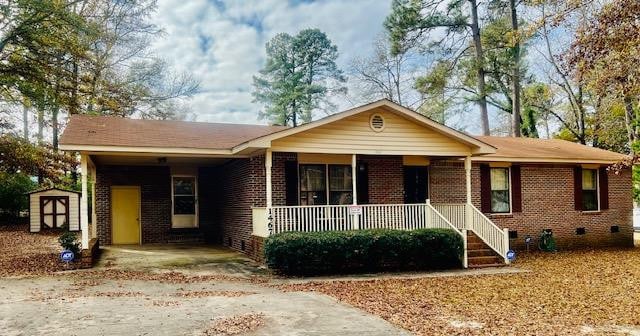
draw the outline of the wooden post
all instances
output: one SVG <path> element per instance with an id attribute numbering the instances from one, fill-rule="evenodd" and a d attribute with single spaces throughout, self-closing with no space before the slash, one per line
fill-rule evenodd
<path id="1" fill-rule="evenodd" d="M 92 218 L 91 225 L 91 238 L 97 238 L 97 225 L 96 202 L 96 167 L 90 157 L 88 157 L 89 169 L 91 179 L 90 180 L 92 184 L 91 187 L 91 199 L 92 209 L 91 214 L 92 212 L 91 220 Z"/>
<path id="2" fill-rule="evenodd" d="M 352 154 L 351 166 L 352 170 L 352 205 L 357 206 L 358 202 L 357 201 L 357 154 Z M 360 228 L 360 218 L 361 216 L 357 214 L 352 214 L 352 229 L 357 230 Z"/>
<path id="3" fill-rule="evenodd" d="M 504 228 L 503 230 L 504 248 L 504 253 L 503 257 L 506 265 L 510 264 L 510 260 L 507 257 L 507 253 L 509 250 L 509 232 L 508 228 Z"/>
<path id="4" fill-rule="evenodd" d="M 461 232 L 462 232 L 463 244 L 463 261 L 462 259 L 463 264 L 463 268 L 468 268 L 468 250 L 467 235 L 467 231 L 466 229 L 462 229 Z"/>
<path id="5" fill-rule="evenodd" d="M 269 210 L 272 206 L 272 153 L 271 149 L 267 149 L 265 154 L 266 186 L 266 205 Z"/>
<path id="6" fill-rule="evenodd" d="M 353 205 L 357 205 L 357 177 L 357 156 L 356 154 L 352 154 L 352 160 L 351 164 L 352 170 L 352 191 L 353 197 L 352 203 Z"/>
<path id="7" fill-rule="evenodd" d="M 89 238 L 88 215 L 88 201 L 87 197 L 88 189 L 87 183 L 88 177 L 88 159 L 87 154 L 81 153 L 81 190 L 80 213 L 81 244 L 83 249 L 87 249 L 89 246 Z"/>
<path id="8" fill-rule="evenodd" d="M 471 156 L 466 156 L 464 163 L 465 168 L 466 192 L 465 218 L 465 229 L 472 229 L 472 222 L 473 218 L 472 209 L 471 182 L 471 171 L 472 165 L 471 160 Z"/>

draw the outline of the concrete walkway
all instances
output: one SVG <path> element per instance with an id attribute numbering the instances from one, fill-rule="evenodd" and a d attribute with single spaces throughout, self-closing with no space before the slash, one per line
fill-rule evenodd
<path id="1" fill-rule="evenodd" d="M 35 335 L 212 335 L 209 329 L 216 320 L 258 313 L 264 320 L 263 325 L 243 335 L 407 335 L 408 333 L 379 318 L 319 293 L 285 292 L 264 284 L 270 280 L 267 270 L 239 253 L 222 247 L 169 245 L 107 247 L 102 249 L 102 258 L 94 269 L 67 272 L 50 277 L 0 279 L 0 336 Z M 172 278 L 173 272 L 179 272 L 182 276 Z"/>
<path id="2" fill-rule="evenodd" d="M 102 247 L 100 261 L 95 267 L 100 268 L 110 268 L 155 271 L 160 270 L 177 270 L 182 272 L 210 274 L 221 274 L 239 276 L 262 275 L 266 273 L 266 268 L 256 263 L 243 254 L 222 246 L 206 245 L 195 245 L 164 244 L 158 245 L 112 246 Z"/>
<path id="3" fill-rule="evenodd" d="M 0 279 L 0 329 L 2 336 L 35 335 L 203 335 L 214 319 L 253 313 L 264 314 L 265 324 L 247 335 L 408 335 L 405 331 L 398 329 L 380 318 L 339 302 L 327 296 L 315 293 L 292 292 L 288 293 L 260 285 L 240 282 L 206 282 L 169 284 L 152 281 L 126 281 L 75 279 L 66 276 L 49 278 L 27 279 Z"/>

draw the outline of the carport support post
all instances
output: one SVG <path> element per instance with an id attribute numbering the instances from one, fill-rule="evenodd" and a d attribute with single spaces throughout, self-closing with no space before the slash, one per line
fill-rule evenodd
<path id="1" fill-rule="evenodd" d="M 88 201 L 87 197 L 88 193 L 88 176 L 87 176 L 89 172 L 88 167 L 88 161 L 87 154 L 81 153 L 81 157 L 80 161 L 81 165 L 81 189 L 80 212 L 80 218 L 81 240 L 81 244 L 83 249 L 87 249 L 89 244 L 88 212 Z"/>

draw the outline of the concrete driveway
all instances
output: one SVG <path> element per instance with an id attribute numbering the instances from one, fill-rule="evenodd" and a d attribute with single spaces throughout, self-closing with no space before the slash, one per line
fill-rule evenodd
<path id="1" fill-rule="evenodd" d="M 398 329 L 380 318 L 339 302 L 323 294 L 281 291 L 271 286 L 266 271 L 241 255 L 225 249 L 170 247 L 110 248 L 106 249 L 99 267 L 89 271 L 76 271 L 50 277 L 0 279 L 0 334 L 4 336 L 17 335 L 226 335 L 231 334 L 254 335 L 407 335 L 405 331 Z M 260 326 L 236 333 L 231 327 L 226 333 L 218 328 L 210 329 L 220 321 L 244 316 L 260 316 Z"/>

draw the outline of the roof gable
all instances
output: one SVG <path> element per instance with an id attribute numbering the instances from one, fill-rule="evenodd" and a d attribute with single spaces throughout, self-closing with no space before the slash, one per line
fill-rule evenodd
<path id="1" fill-rule="evenodd" d="M 305 133 L 316 135 L 316 141 L 330 141 L 330 135 L 336 136 L 337 132 L 346 130 L 339 127 L 333 127 L 328 125 L 336 125 L 340 122 L 348 124 L 360 118 L 360 126 L 352 125 L 348 127 L 352 131 L 356 128 L 361 128 L 361 136 L 369 136 L 374 140 L 379 137 L 377 145 L 386 145 L 380 141 L 391 140 L 386 135 L 399 136 L 409 134 L 410 132 L 405 133 L 396 128 L 395 133 L 383 131 L 378 133 L 368 129 L 368 119 L 372 113 L 384 113 L 395 121 L 404 120 L 403 126 L 411 125 L 412 130 L 416 131 L 416 126 L 424 131 L 412 133 L 418 136 L 418 141 L 431 140 L 435 138 L 436 142 L 451 144 L 458 149 L 464 147 L 474 154 L 485 154 L 495 152 L 495 148 L 475 138 L 436 122 L 413 111 L 385 99 L 358 107 L 342 112 L 296 127 L 283 130 L 254 139 L 238 146 L 233 150 L 239 152 L 245 149 L 254 147 L 269 148 L 275 143 L 274 150 L 278 150 L 278 140 L 285 139 L 292 141 L 300 137 L 300 141 L 305 136 L 294 138 L 293 135 Z M 404 146 L 411 146 L 410 142 L 404 141 Z M 326 133 L 328 136 L 318 136 L 318 133 Z M 355 144 L 347 142 L 345 145 L 353 146 Z M 455 152 L 459 155 L 460 151 Z"/>

